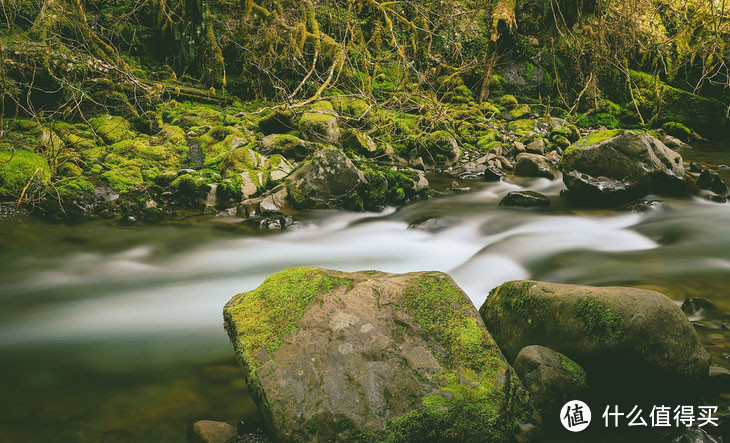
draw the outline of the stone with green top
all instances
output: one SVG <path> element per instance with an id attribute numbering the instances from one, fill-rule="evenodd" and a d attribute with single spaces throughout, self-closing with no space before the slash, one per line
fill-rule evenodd
<path id="1" fill-rule="evenodd" d="M 604 130 L 591 133 L 566 149 L 558 166 L 563 173 L 563 180 L 572 199 L 585 203 L 597 205 L 612 205 L 624 203 L 643 196 L 650 192 L 667 193 L 683 192 L 686 188 L 684 167 L 682 157 L 649 133 L 639 131 L 619 130 Z"/>
<path id="2" fill-rule="evenodd" d="M 651 374 L 652 378 L 685 381 L 699 381 L 707 376 L 710 362 L 709 354 L 701 345 L 697 334 L 681 309 L 665 295 L 651 290 L 621 287 L 594 287 L 531 281 L 512 281 L 495 288 L 479 310 L 485 324 L 509 361 L 514 361 L 521 349 L 529 345 L 542 345 L 568 356 L 583 366 L 589 374 L 608 373 L 614 379 L 624 376 L 636 377 L 640 373 Z"/>
<path id="3" fill-rule="evenodd" d="M 519 379 L 501 353 L 468 297 L 448 275 L 438 272 L 393 274 L 371 271 L 349 273 L 313 268 L 294 268 L 270 275 L 256 290 L 234 296 L 224 309 L 225 324 L 252 395 L 265 422 L 276 438 L 282 441 L 523 441 L 536 436 L 541 423 Z"/>

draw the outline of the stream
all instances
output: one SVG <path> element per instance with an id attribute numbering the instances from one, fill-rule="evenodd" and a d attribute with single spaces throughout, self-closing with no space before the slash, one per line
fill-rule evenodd
<path id="1" fill-rule="evenodd" d="M 293 266 L 308 265 L 349 271 L 371 269 L 392 272 L 439 270 L 449 273 L 479 307 L 494 287 L 508 280 L 528 278 L 563 283 L 632 286 L 660 290 L 678 303 L 691 296 L 710 300 L 718 309 L 690 316 L 715 364 L 730 369 L 730 334 L 723 322 L 730 321 L 730 204 L 715 204 L 700 198 L 662 198 L 664 204 L 645 212 L 574 209 L 560 198 L 562 180 L 512 178 L 502 183 L 466 182 L 469 192 L 457 192 L 378 213 L 313 211 L 288 231 L 263 232 L 232 217 L 201 217 L 158 225 L 122 225 L 102 220 L 72 225 L 50 224 L 32 218 L 0 220 L 0 376 L 3 385 L 0 400 L 0 441 L 157 442 L 185 442 L 188 426 L 197 419 L 236 421 L 257 415 L 222 325 L 222 306 L 235 294 L 255 288 L 268 274 Z M 509 190 L 531 189 L 549 196 L 552 207 L 538 210 L 501 209 L 497 203 Z M 695 158 L 713 165 L 730 163 L 727 146 L 708 145 L 705 149 L 682 153 L 686 160 Z M 713 399 L 726 409 L 730 398 Z"/>

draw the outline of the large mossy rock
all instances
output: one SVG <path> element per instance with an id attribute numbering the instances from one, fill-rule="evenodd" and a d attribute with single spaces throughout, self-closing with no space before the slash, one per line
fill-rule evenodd
<path id="1" fill-rule="evenodd" d="M 665 193 L 675 193 L 685 190 L 685 172 L 681 156 L 667 147 L 660 141 L 648 133 L 620 130 L 606 130 L 595 132 L 572 145 L 563 153 L 559 166 L 563 174 L 563 179 L 571 198 L 588 204 L 607 205 L 623 203 L 643 196 L 650 192 Z"/>
<path id="2" fill-rule="evenodd" d="M 665 295 L 651 290 L 617 287 L 594 287 L 530 281 L 512 281 L 495 288 L 479 311 L 486 325 L 509 361 L 513 361 L 522 348 L 529 345 L 542 345 L 568 356 L 581 364 L 590 374 L 607 373 L 618 380 L 623 376 L 637 377 L 641 372 L 657 379 L 699 380 L 708 375 L 710 356 L 701 345 L 697 334 L 681 309 Z"/>
<path id="3" fill-rule="evenodd" d="M 326 148 L 315 153 L 311 161 L 292 173 L 286 181 L 286 186 L 293 206 L 299 208 L 335 208 L 348 206 L 348 201 L 355 192 L 367 182 L 363 175 L 341 150 L 332 148 Z"/>
<path id="4" fill-rule="evenodd" d="M 283 441 L 522 441 L 536 435 L 540 421 L 520 381 L 504 358 L 466 294 L 446 274 L 435 272 L 389 274 L 372 271 L 348 273 L 312 268 L 293 268 L 269 276 L 256 290 L 234 296 L 224 308 L 225 325 L 253 397 L 265 421 L 277 438 Z"/>

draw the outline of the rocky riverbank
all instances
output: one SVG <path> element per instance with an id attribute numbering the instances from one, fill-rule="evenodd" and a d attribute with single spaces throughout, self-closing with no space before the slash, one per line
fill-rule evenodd
<path id="1" fill-rule="evenodd" d="M 195 215 L 239 215 L 269 229 L 285 228 L 295 220 L 299 210 L 331 208 L 370 212 L 433 196 L 426 174 L 434 172 L 451 175 L 455 181 L 469 179 L 502 180 L 505 176 L 553 178 L 560 173 L 567 187 L 566 197 L 579 206 L 619 206 L 649 194 L 698 195 L 723 203 L 729 190 L 717 172 L 699 164 L 686 164 L 675 150 L 689 146 L 667 132 L 677 134 L 678 124 L 667 124 L 657 131 L 579 128 L 564 118 L 539 116 L 546 111 L 542 105 L 518 103 L 512 95 L 479 104 L 467 95 L 462 103 L 423 102 L 411 113 L 390 111 L 361 98 L 333 97 L 295 110 L 285 106 L 262 108 L 219 108 L 171 101 L 158 107 L 151 126 L 142 128 L 118 116 L 101 115 L 85 123 L 44 125 L 22 118 L 11 122 L 0 143 L 0 192 L 5 200 L 3 216 L 26 210 L 50 219 L 116 218 L 128 222 L 155 222 Z M 540 197 L 510 197 L 502 203 L 511 206 L 541 206 Z M 443 130 L 431 126 L 436 106 L 443 106 Z M 692 131 L 686 130 L 685 140 L 692 142 Z"/>

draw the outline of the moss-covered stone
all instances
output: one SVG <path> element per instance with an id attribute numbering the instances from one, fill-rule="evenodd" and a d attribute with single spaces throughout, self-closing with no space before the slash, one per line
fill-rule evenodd
<path id="1" fill-rule="evenodd" d="M 397 441 L 508 441 L 535 435 L 539 423 L 525 390 L 484 327 L 469 299 L 447 275 L 436 272 L 397 275 L 369 272 L 351 274 L 312 268 L 295 268 L 271 275 L 257 290 L 235 296 L 224 308 L 226 327 L 260 411 L 276 437 L 288 441 L 334 440 Z"/>
<path id="2" fill-rule="evenodd" d="M 511 131 L 520 136 L 524 136 L 535 130 L 536 121 L 532 119 L 518 119 L 508 123 L 507 128 Z"/>
<path id="3" fill-rule="evenodd" d="M 662 125 L 662 129 L 668 134 L 675 137 L 685 141 L 689 140 L 693 132 L 686 126 L 681 123 L 675 122 L 667 122 Z"/>
<path id="4" fill-rule="evenodd" d="M 538 344 L 562 353 L 581 364 L 592 377 L 594 373 L 635 374 L 646 371 L 658 379 L 665 377 L 677 380 L 699 380 L 706 376 L 709 365 L 709 356 L 700 343 L 696 333 L 684 314 L 668 297 L 653 291 L 620 287 L 601 288 L 530 281 L 509 282 L 493 290 L 479 311 L 486 325 L 509 360 L 513 360 L 524 346 Z"/>
<path id="5" fill-rule="evenodd" d="M 128 139 L 134 138 L 136 134 L 131 130 L 131 126 L 127 120 L 119 116 L 114 116 L 106 114 L 90 119 L 89 122 L 95 133 L 102 138 L 105 143 L 112 144 Z"/>
<path id="6" fill-rule="evenodd" d="M 0 198 L 7 199 L 31 198 L 42 192 L 49 183 L 52 175 L 47 161 L 42 156 L 26 151 L 0 151 Z"/>
<path id="7" fill-rule="evenodd" d="M 340 132 L 337 118 L 331 103 L 327 101 L 319 101 L 314 104 L 303 113 L 299 121 L 299 130 L 305 138 L 310 141 L 334 144 L 339 143 Z"/>

